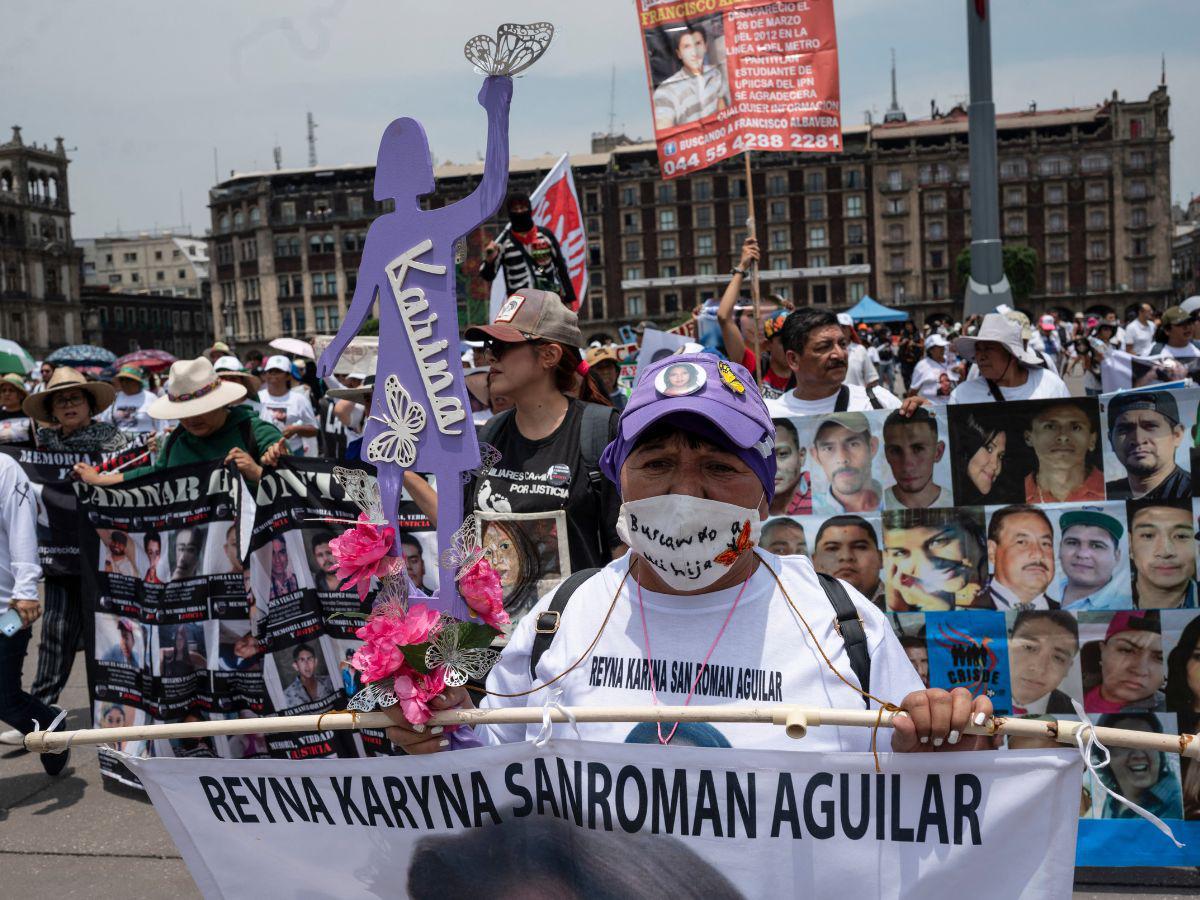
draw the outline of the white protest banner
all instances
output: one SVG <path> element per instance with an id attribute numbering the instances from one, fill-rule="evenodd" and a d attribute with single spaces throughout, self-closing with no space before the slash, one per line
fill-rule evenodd
<path id="1" fill-rule="evenodd" d="M 588 280 L 587 267 L 587 244 L 582 211 L 568 155 L 564 153 L 530 197 L 533 217 L 535 224 L 549 229 L 558 241 L 578 300 L 581 305 L 586 293 Z M 490 301 L 490 319 L 493 320 L 506 299 L 505 281 L 502 274 L 493 280 Z"/>
<path id="2" fill-rule="evenodd" d="M 517 885 L 537 884 L 550 896 L 765 898 L 844 895 L 851 884 L 853 896 L 973 899 L 1068 896 L 1072 885 L 1082 768 L 1073 749 L 883 755 L 880 775 L 870 754 L 758 751 L 555 740 L 540 748 L 530 742 L 417 757 L 285 762 L 274 760 L 130 760 L 206 898 L 325 896 L 501 897 Z"/>

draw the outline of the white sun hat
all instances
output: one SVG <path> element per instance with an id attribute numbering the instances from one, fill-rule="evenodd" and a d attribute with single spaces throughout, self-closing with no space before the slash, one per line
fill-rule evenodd
<path id="1" fill-rule="evenodd" d="M 150 416 L 157 419 L 180 419 L 204 414 L 240 401 L 246 396 L 247 390 L 244 385 L 221 379 L 216 372 L 211 361 L 203 356 L 197 359 L 177 361 L 171 366 L 165 394 L 154 401 L 147 410 Z"/>
<path id="2" fill-rule="evenodd" d="M 985 316 L 975 336 L 959 336 L 951 344 L 954 351 L 959 357 L 968 360 L 974 360 L 976 346 L 980 341 L 984 341 L 1002 344 L 1019 362 L 1028 367 L 1040 366 L 1042 361 L 1036 353 L 1025 348 L 1021 338 L 1021 326 L 1004 314 L 991 313 Z"/>

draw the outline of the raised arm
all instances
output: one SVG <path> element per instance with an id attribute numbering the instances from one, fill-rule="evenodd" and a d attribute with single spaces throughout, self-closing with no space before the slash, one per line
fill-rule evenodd
<path id="1" fill-rule="evenodd" d="M 486 78 L 477 98 L 488 114 L 487 144 L 484 171 L 478 186 L 471 194 L 443 210 L 456 225 L 456 235 L 465 234 L 494 215 L 501 203 L 507 191 L 509 159 L 509 115 L 513 86 L 511 76 L 491 76 Z"/>
<path id="2" fill-rule="evenodd" d="M 750 265 L 757 261 L 760 256 L 757 241 L 754 237 L 747 237 L 743 243 L 740 261 L 720 301 L 717 312 L 717 317 L 724 343 L 726 356 L 732 361 L 740 364 L 744 358 L 746 346 L 744 339 L 733 316 L 735 304 L 740 296 L 742 283 Z"/>

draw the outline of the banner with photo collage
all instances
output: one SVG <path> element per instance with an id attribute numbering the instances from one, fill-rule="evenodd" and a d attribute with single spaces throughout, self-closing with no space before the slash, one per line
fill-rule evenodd
<path id="1" fill-rule="evenodd" d="M 241 480 L 233 469 L 216 462 L 170 469 L 110 488 L 77 484 L 87 631 L 88 680 L 96 727 L 111 727 L 258 715 L 264 711 L 262 675 L 253 664 L 258 648 L 249 628 L 254 599 L 248 595 L 239 546 Z M 245 738 L 215 738 L 198 741 L 156 741 L 161 747 L 142 742 L 114 748 L 132 755 L 218 755 L 244 758 L 261 755 L 261 748 Z M 104 774 L 135 785 L 136 779 L 116 756 L 102 752 L 99 758 Z"/>
<path id="2" fill-rule="evenodd" d="M 360 512 L 333 475 L 335 467 L 356 468 L 373 475 L 372 466 L 321 459 L 284 458 L 276 468 L 266 470 L 255 491 L 253 525 L 249 539 L 247 565 L 251 594 L 258 599 L 254 630 L 265 651 L 259 661 L 269 706 L 275 713 L 289 715 L 314 714 L 342 708 L 362 686 L 348 661 L 361 642 L 353 634 L 362 621 L 338 614 L 370 612 L 371 596 L 361 602 L 356 589 L 340 590 L 331 542 L 356 520 Z M 352 733 L 331 731 L 266 736 L 267 747 L 272 756 L 300 759 L 337 755 L 356 756 L 392 753 L 382 731 L 365 730 Z M 432 524 L 406 493 L 399 507 L 397 541 L 412 583 L 427 592 L 436 588 L 438 576 L 436 534 Z"/>
<path id="3" fill-rule="evenodd" d="M 1188 678 L 1188 660 L 1200 650 L 1197 556 L 1200 503 L 1191 475 L 1198 463 L 1200 388 L 1125 392 L 1097 397 L 922 408 L 909 419 L 890 409 L 777 419 L 777 491 L 759 543 L 771 553 L 810 555 L 816 569 L 848 581 L 885 611 L 926 684 L 988 694 L 998 713 L 1076 719 L 1071 701 L 1078 701 L 1096 724 L 1193 734 L 1200 725 L 1200 677 Z M 1200 846 L 1200 766 L 1174 756 L 1114 750 L 1108 785 L 1191 835 L 1191 847 Z M 1085 781 L 1079 849 L 1079 864 L 1198 864 L 1200 855 L 1148 836 L 1147 825 Z"/>

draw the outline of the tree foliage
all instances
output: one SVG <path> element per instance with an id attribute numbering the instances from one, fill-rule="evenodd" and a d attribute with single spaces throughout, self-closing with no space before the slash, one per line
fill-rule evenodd
<path id="1" fill-rule="evenodd" d="M 1035 249 L 1025 245 L 1003 245 L 1002 250 L 1002 261 L 1003 269 L 1012 290 L 1014 303 L 1022 303 L 1027 299 L 1036 287 L 1036 273 L 1038 258 Z M 971 272 L 971 254 L 969 246 L 963 248 L 956 259 L 956 271 L 961 284 L 966 285 Z"/>

